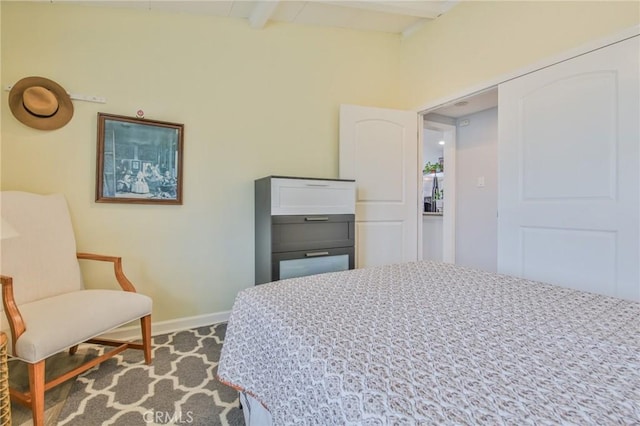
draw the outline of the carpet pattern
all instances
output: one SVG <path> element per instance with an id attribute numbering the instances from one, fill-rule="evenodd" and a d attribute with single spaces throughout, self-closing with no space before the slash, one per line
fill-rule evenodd
<path id="1" fill-rule="evenodd" d="M 141 351 L 127 350 L 78 377 L 73 383 L 56 419 L 51 421 L 52 425 L 90 426 L 115 425 L 120 426 L 155 425 L 219 425 L 242 426 L 244 422 L 236 391 L 218 382 L 216 376 L 218 363 L 226 329 L 226 323 L 208 326 L 153 337 L 153 365 L 146 365 Z M 80 346 L 89 358 L 101 355 L 107 348 L 85 345 Z"/>

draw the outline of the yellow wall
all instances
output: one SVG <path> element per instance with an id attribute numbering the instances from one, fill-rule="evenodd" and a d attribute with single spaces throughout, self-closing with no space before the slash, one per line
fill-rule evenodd
<path id="1" fill-rule="evenodd" d="M 261 30 L 252 29 L 245 20 L 55 3 L 2 2 L 2 87 L 30 75 L 41 75 L 56 81 L 72 93 L 107 97 L 107 104 L 74 101 L 75 115 L 68 125 L 57 131 L 37 131 L 16 121 L 7 107 L 8 92 L 2 91 L 2 189 L 24 190 L 42 193 L 63 192 L 68 198 L 80 250 L 122 255 L 126 272 L 140 291 L 154 297 L 154 322 L 229 310 L 238 291 L 253 285 L 253 179 L 272 174 L 337 178 L 338 169 L 338 113 L 341 102 L 380 106 L 394 105 L 398 71 L 399 37 L 395 35 L 274 23 Z M 98 111 L 131 116 L 141 107 L 149 118 L 185 124 L 183 206 L 95 204 L 96 116 Z M 86 273 L 91 277 L 102 275 L 101 267 L 88 267 Z"/>
<path id="2" fill-rule="evenodd" d="M 55 3 L 1 2 L 1 82 L 3 87 L 29 75 L 42 75 L 58 82 L 71 92 L 106 97 L 106 105 L 76 101 L 73 121 L 58 131 L 41 132 L 17 123 L 6 106 L 8 92 L 1 92 L 1 188 L 47 193 L 60 191 L 68 197 L 80 250 L 123 255 L 127 273 L 141 291 L 154 297 L 154 322 L 229 310 L 237 291 L 253 285 L 253 179 L 272 174 L 337 178 L 338 162 L 338 106 L 342 103 L 398 108 L 415 108 L 640 22 L 639 2 L 465 2 L 403 41 L 396 35 L 272 23 L 262 30 L 251 29 L 245 20 Z M 184 206 L 165 206 L 94 203 L 97 111 L 132 116 L 141 107 L 149 118 L 185 124 Z M 84 268 L 90 279 L 102 274 L 99 267 Z"/>
<path id="3" fill-rule="evenodd" d="M 450 96 L 458 95 L 478 85 L 577 47 L 590 41 L 605 37 L 640 23 L 640 1 L 543 1 L 463 1 L 446 14 L 433 21 L 402 42 L 401 50 L 402 90 L 402 104 L 405 108 L 416 109 Z"/>

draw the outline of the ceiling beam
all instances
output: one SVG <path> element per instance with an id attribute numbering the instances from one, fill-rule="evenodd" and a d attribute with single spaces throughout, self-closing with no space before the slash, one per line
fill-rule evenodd
<path id="1" fill-rule="evenodd" d="M 421 18 L 434 19 L 443 13 L 440 9 L 442 2 L 434 1 L 384 1 L 380 0 L 374 1 L 324 0 L 316 0 L 319 2 L 333 5 L 367 10 L 372 11 L 417 17 Z"/>
<path id="2" fill-rule="evenodd" d="M 268 21 L 273 15 L 279 4 L 279 1 L 275 0 L 270 0 L 268 1 L 259 1 L 254 8 L 251 13 L 248 19 L 252 28 L 260 29 L 264 27 Z"/>
<path id="3" fill-rule="evenodd" d="M 430 21 L 430 19 L 421 18 L 414 23 L 407 27 L 403 29 L 401 33 L 402 39 L 406 39 L 407 38 L 420 29 L 426 25 L 426 23 Z"/>

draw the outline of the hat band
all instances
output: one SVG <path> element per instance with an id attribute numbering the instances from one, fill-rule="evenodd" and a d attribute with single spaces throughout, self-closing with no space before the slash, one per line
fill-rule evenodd
<path id="1" fill-rule="evenodd" d="M 59 104 L 56 108 L 51 114 L 45 114 L 47 115 L 42 114 L 38 114 L 29 109 L 23 100 L 22 104 L 25 109 L 26 110 L 32 115 L 41 118 L 49 118 L 53 116 L 57 113 L 59 109 Z"/>

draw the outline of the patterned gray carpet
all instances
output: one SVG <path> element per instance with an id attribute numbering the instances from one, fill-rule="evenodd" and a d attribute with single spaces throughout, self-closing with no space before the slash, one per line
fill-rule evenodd
<path id="1" fill-rule="evenodd" d="M 96 426 L 108 425 L 129 426 L 156 424 L 182 424 L 207 426 L 216 425 L 244 426 L 243 414 L 239 407 L 237 392 L 215 380 L 219 358 L 226 329 L 226 323 L 214 325 L 153 337 L 153 363 L 149 367 L 144 363 L 142 351 L 127 350 L 71 381 L 66 390 L 55 388 L 46 394 L 47 412 L 47 425 Z M 13 403 L 13 425 L 29 424 L 31 412 Z M 100 356 L 104 348 L 86 345 L 78 351 L 81 358 Z M 78 363 L 77 358 L 62 354 L 55 361 L 61 364 Z M 16 375 L 10 371 L 11 381 L 24 380 L 19 372 L 20 368 L 15 365 Z M 51 366 L 56 369 L 64 369 L 64 365 Z"/>

